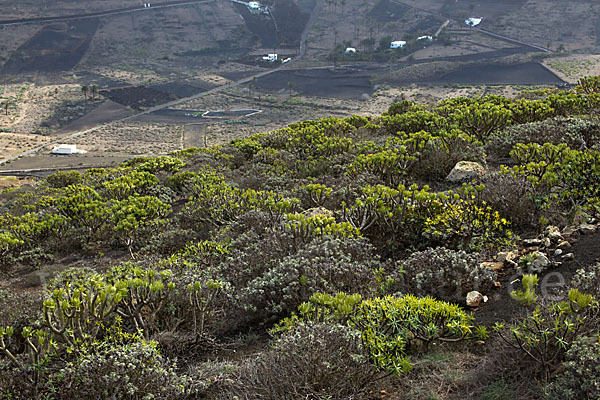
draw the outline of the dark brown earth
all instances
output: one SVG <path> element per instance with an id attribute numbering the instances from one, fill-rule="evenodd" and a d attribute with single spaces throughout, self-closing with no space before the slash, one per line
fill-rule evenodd
<path id="1" fill-rule="evenodd" d="M 378 21 L 383 23 L 395 21 L 400 20 L 405 13 L 410 10 L 410 7 L 402 4 L 394 3 L 388 0 L 381 0 L 369 11 L 368 16 Z"/>
<path id="2" fill-rule="evenodd" d="M 539 275 L 539 281 L 544 283 L 544 278 L 549 283 L 558 287 L 548 290 L 546 300 L 557 299 L 553 296 L 564 296 L 565 291 L 577 270 L 588 268 L 600 261 L 600 231 L 590 235 L 580 235 L 576 232 L 573 236 L 574 241 L 573 246 L 569 251 L 575 255 L 574 260 L 565 262 L 558 267 L 548 269 Z M 499 321 L 509 321 L 514 318 L 521 316 L 525 309 L 510 297 L 510 290 L 519 288 L 520 276 L 516 271 L 506 267 L 497 277 L 502 286 L 486 294 L 490 300 L 482 305 L 473 312 L 477 323 L 490 326 Z M 536 291 L 538 295 L 543 297 L 543 291 Z M 510 283 L 518 279 L 513 288 Z M 560 280 L 564 281 L 564 285 L 560 285 Z"/>
<path id="3" fill-rule="evenodd" d="M 46 25 L 14 53 L 4 65 L 0 72 L 0 76 L 15 75 L 35 72 L 50 73 L 70 70 L 78 64 L 87 51 L 94 35 L 99 25 L 99 19 L 89 19 L 81 21 L 62 22 Z"/>
<path id="4" fill-rule="evenodd" d="M 359 99 L 365 95 L 370 96 L 374 91 L 373 86 L 370 81 L 371 75 L 367 72 L 351 69 L 309 69 L 307 70 L 284 70 L 276 72 L 268 76 L 258 79 L 257 86 L 261 89 L 271 92 L 290 91 L 300 93 L 307 96 L 347 98 Z"/>
<path id="5" fill-rule="evenodd" d="M 516 65 L 483 65 L 464 68 L 447 74 L 437 79 L 432 79 L 430 82 L 440 84 L 494 84 L 498 85 L 503 84 L 528 85 L 541 84 L 565 84 L 560 78 L 539 63 L 530 62 Z"/>

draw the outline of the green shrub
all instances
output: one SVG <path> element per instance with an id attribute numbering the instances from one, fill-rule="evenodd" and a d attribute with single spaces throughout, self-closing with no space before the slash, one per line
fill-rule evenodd
<path id="1" fill-rule="evenodd" d="M 476 201 L 475 195 L 468 195 L 466 200 L 451 194 L 440 197 L 444 206 L 441 212 L 428 219 L 425 224 L 425 229 L 427 233 L 448 247 L 466 250 L 477 250 L 488 247 L 499 247 L 507 244 L 512 237 L 512 233 L 509 228 L 510 222 L 501 216 L 496 210 L 484 203 Z M 476 189 L 479 193 L 483 188 Z"/>
<path id="2" fill-rule="evenodd" d="M 286 332 L 295 327 L 301 320 L 344 323 L 360 331 L 362 342 L 369 360 L 375 369 L 384 373 L 398 375 L 408 372 L 412 367 L 408 354 L 421 350 L 427 350 L 431 342 L 455 342 L 476 336 L 487 337 L 487 331 L 483 328 L 474 328 L 473 323 L 474 318 L 458 306 L 428 297 L 420 298 L 409 294 L 401 297 L 391 296 L 379 297 L 363 300 L 360 295 L 349 295 L 341 292 L 334 295 L 319 293 L 312 295 L 309 302 L 301 304 L 298 308 L 299 314 L 282 320 L 272 332 Z"/>
<path id="3" fill-rule="evenodd" d="M 598 303 L 591 295 L 581 294 L 576 288 L 569 291 L 567 300 L 556 302 L 541 306 L 539 305 L 520 322 L 508 326 L 503 323 L 496 323 L 494 329 L 502 340 L 514 348 L 521 350 L 524 357 L 529 357 L 537 364 L 540 377 L 547 382 L 551 379 L 552 373 L 564 360 L 567 352 L 578 338 L 590 334 L 590 330 L 597 326 L 598 310 Z M 537 299 L 533 286 L 536 284 L 528 279 L 522 292 L 515 292 L 515 297 L 525 305 L 532 305 Z"/>
<path id="4" fill-rule="evenodd" d="M 294 310 L 303 302 L 308 301 L 311 295 L 317 292 L 321 292 L 333 294 L 342 291 L 367 295 L 373 293 L 375 286 L 373 271 L 379 269 L 380 265 L 373 247 L 364 238 L 339 238 L 325 236 L 313 240 L 297 252 L 278 261 L 265 273 L 249 282 L 245 288 L 240 289 L 238 299 L 248 310 L 261 315 L 263 320 L 288 314 Z"/>
<path id="5" fill-rule="evenodd" d="M 122 399 L 154 399 L 175 400 L 191 395 L 193 384 L 190 378 L 175 371 L 176 365 L 162 357 L 154 344 L 150 342 L 138 342 L 130 344 L 105 346 L 68 364 L 50 377 L 56 389 L 56 398 L 99 399 L 117 398 Z M 201 381 L 194 384 L 200 387 Z"/>
<path id="6" fill-rule="evenodd" d="M 600 342 L 598 337 L 581 337 L 574 342 L 566 353 L 565 360 L 554 381 L 547 386 L 546 391 L 546 399 L 551 400 L 576 400 L 580 399 L 595 400 L 600 400 Z"/>
<path id="7" fill-rule="evenodd" d="M 264 352 L 255 358 L 251 358 L 243 362 L 238 369 L 233 372 L 227 381 L 230 382 L 217 398 L 221 400 L 247 399 L 286 400 L 306 399 L 325 400 L 329 399 L 350 400 L 366 394 L 366 390 L 377 375 L 370 366 L 366 355 L 361 343 L 360 332 L 346 326 L 335 324 L 311 323 L 301 323 L 276 341 L 271 349 Z"/>
<path id="8" fill-rule="evenodd" d="M 535 143 L 542 145 L 545 143 L 550 143 L 556 145 L 563 143 L 572 148 L 577 149 L 583 146 L 584 144 L 591 148 L 596 143 L 600 137 L 600 125 L 596 122 L 584 119 L 576 118 L 555 117 L 541 121 L 511 126 L 501 131 L 496 132 L 491 138 L 486 147 L 489 152 L 498 157 L 508 157 L 511 150 L 518 143 Z"/>
<path id="9" fill-rule="evenodd" d="M 395 288 L 422 296 L 428 295 L 446 301 L 461 303 L 465 301 L 466 293 L 475 290 L 484 292 L 491 287 L 497 275 L 488 268 L 479 264 L 477 255 L 468 254 L 463 251 L 457 251 L 440 247 L 435 249 L 431 248 L 411 254 L 409 258 L 399 263 L 400 273 L 398 279 L 403 283 Z"/>

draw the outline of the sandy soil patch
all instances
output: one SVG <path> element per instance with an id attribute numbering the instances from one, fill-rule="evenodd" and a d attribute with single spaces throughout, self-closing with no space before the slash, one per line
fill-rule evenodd
<path id="1" fill-rule="evenodd" d="M 69 117 L 57 115 L 57 121 L 49 126 L 43 126 L 43 123 L 52 117 L 61 104 L 68 102 L 85 102 L 80 85 L 74 84 L 39 86 L 32 84 L 24 84 L 16 85 L 4 85 L 2 97 L 10 99 L 11 105 L 6 116 L 3 107 L 0 111 L 0 127 L 7 131 L 29 134 L 34 133 L 47 134 L 66 123 L 71 119 L 85 115 L 88 111 L 89 106 L 93 108 L 94 104 L 78 105 L 69 111 Z"/>
<path id="2" fill-rule="evenodd" d="M 178 150 L 182 150 L 183 127 L 171 125 L 134 123 L 121 123 L 101 128 L 99 130 L 74 138 L 64 141 L 65 144 L 75 144 L 80 148 L 88 151 L 90 155 L 99 154 L 156 155 L 166 154 Z"/>
<path id="3" fill-rule="evenodd" d="M 543 64 L 565 81 L 572 83 L 576 83 L 581 77 L 593 75 L 600 75 L 600 55 L 580 54 L 582 55 L 571 55 L 564 57 L 554 57 L 543 60 Z"/>
<path id="4" fill-rule="evenodd" d="M 48 142 L 52 139 L 45 136 L 31 134 L 13 133 L 5 132 L 0 132 L 0 158 L 6 158 L 38 146 Z"/>

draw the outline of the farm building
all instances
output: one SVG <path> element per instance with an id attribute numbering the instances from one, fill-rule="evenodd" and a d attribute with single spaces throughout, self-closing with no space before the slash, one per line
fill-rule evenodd
<path id="1" fill-rule="evenodd" d="M 349 47 L 345 49 L 344 53 L 347 54 L 352 54 L 356 53 L 356 49 L 352 47 Z"/>
<path id="2" fill-rule="evenodd" d="M 274 53 L 262 57 L 263 61 L 273 62 L 277 61 L 278 57 L 278 54 Z"/>
<path id="3" fill-rule="evenodd" d="M 402 41 L 401 40 L 397 41 L 392 41 L 390 44 L 390 48 L 392 49 L 401 48 L 405 46 L 406 45 L 406 41 Z"/>
<path id="4" fill-rule="evenodd" d="M 471 17 L 465 20 L 465 24 L 470 26 L 472 27 L 476 26 L 480 24 L 482 20 L 482 18 L 478 17 Z"/>
<path id="5" fill-rule="evenodd" d="M 260 11 L 261 6 L 259 2 L 253 1 L 252 1 L 248 3 L 248 9 L 251 11 L 256 12 Z"/>
<path id="6" fill-rule="evenodd" d="M 85 150 L 77 149 L 77 145 L 73 145 L 61 144 L 60 146 L 54 147 L 51 153 L 54 154 L 60 155 L 81 154 L 86 153 L 86 151 Z"/>
<path id="7" fill-rule="evenodd" d="M 427 41 L 431 42 L 433 39 L 433 37 L 429 35 L 424 35 L 426 36 L 421 36 L 417 38 L 417 41 Z"/>

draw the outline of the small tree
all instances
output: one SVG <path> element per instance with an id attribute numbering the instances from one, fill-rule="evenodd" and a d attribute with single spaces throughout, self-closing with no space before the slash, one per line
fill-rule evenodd
<path id="1" fill-rule="evenodd" d="M 98 89 L 96 85 L 92 85 L 90 88 L 91 96 L 92 96 L 92 100 L 95 100 L 95 98 L 98 94 Z"/>
<path id="2" fill-rule="evenodd" d="M 86 100 L 87 100 L 87 95 L 90 89 L 87 85 L 82 85 L 81 88 L 81 90 Z"/>
<path id="3" fill-rule="evenodd" d="M 159 227 L 166 223 L 166 219 L 164 219 L 171 209 L 169 205 L 164 203 L 155 197 L 149 196 L 133 196 L 124 200 L 115 202 L 112 209 L 112 217 L 114 225 L 113 229 L 120 239 L 127 247 L 132 258 L 135 258 L 133 254 L 133 247 L 143 238 L 147 236 Z"/>

